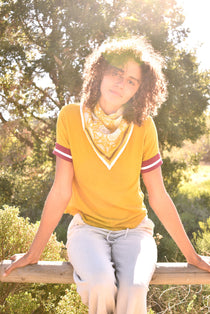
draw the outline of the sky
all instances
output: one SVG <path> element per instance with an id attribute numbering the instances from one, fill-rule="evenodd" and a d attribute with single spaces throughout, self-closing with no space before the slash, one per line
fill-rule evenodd
<path id="1" fill-rule="evenodd" d="M 210 0 L 177 0 L 178 4 L 183 7 L 184 10 L 185 22 L 184 26 L 190 29 L 191 33 L 190 33 L 188 38 L 185 43 L 188 48 L 197 48 L 197 52 L 196 55 L 198 60 L 200 64 L 200 68 L 203 70 L 210 70 L 210 13 Z"/>

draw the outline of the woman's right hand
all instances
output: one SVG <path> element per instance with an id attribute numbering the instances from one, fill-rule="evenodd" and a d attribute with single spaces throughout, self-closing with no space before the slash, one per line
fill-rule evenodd
<path id="1" fill-rule="evenodd" d="M 13 261 L 11 265 L 7 267 L 4 273 L 3 272 L 3 277 L 5 277 L 9 275 L 11 271 L 17 268 L 23 267 L 30 264 L 35 264 L 39 261 L 38 260 L 32 259 L 29 255 L 29 253 L 24 253 L 20 254 L 17 254 L 13 255 L 10 259 Z"/>

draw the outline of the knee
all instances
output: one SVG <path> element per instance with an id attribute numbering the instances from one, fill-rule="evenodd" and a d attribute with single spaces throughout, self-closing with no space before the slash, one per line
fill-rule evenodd
<path id="1" fill-rule="evenodd" d="M 93 282 L 92 282 L 87 286 L 88 290 L 87 292 L 88 296 L 88 301 L 89 313 L 94 314 L 98 313 L 96 314 L 114 313 L 115 303 L 116 292 L 117 288 L 116 289 L 115 283 L 112 278 L 103 278 L 99 277 Z"/>
<path id="2" fill-rule="evenodd" d="M 103 294 L 101 293 L 110 294 L 110 293 L 112 294 L 115 292 L 116 288 L 115 281 L 115 277 L 107 274 L 96 274 L 89 283 L 89 290 L 95 293 L 96 294 Z"/>
<path id="3" fill-rule="evenodd" d="M 147 313 L 146 308 L 147 287 L 142 283 L 143 284 L 139 283 L 137 284 L 121 285 L 119 288 L 117 300 L 117 309 L 116 313 L 118 314 L 125 313 Z"/>
<path id="4" fill-rule="evenodd" d="M 115 280 L 116 279 L 111 276 L 105 275 L 103 276 L 94 274 L 89 280 L 81 282 L 82 283 L 77 284 L 77 289 L 79 293 L 84 304 L 88 305 L 94 300 L 93 304 L 94 303 L 98 301 L 97 300 L 101 299 L 105 301 L 105 302 L 109 302 L 109 300 L 114 300 L 115 298 L 116 293 L 117 289 L 115 284 Z"/>
<path id="5" fill-rule="evenodd" d="M 131 286 L 128 287 L 128 295 L 139 298 L 142 296 L 144 299 L 147 294 L 148 288 L 147 286 L 146 288 L 146 285 L 142 283 L 138 283 L 140 284 L 135 284 Z"/>
<path id="6" fill-rule="evenodd" d="M 136 284 L 131 284 L 127 285 L 125 284 L 120 286 L 119 289 L 119 290 L 121 294 L 126 299 L 145 299 L 146 295 L 147 295 L 148 287 L 143 283 L 140 283 Z"/>

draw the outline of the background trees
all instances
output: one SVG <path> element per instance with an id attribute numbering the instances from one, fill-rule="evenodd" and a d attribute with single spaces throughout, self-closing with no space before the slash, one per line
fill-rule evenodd
<path id="1" fill-rule="evenodd" d="M 169 82 L 169 98 L 161 110 L 157 120 L 161 145 L 166 148 L 176 145 L 181 145 L 183 139 L 188 138 L 194 140 L 204 132 L 204 121 L 200 118 L 207 105 L 209 94 L 209 76 L 205 73 L 199 73 L 195 57 L 178 48 L 187 35 L 187 31 L 182 26 L 184 19 L 174 0 L 153 0 L 131 1 L 127 0 L 117 1 L 75 1 L 55 0 L 51 1 L 23 0 L 1 1 L 1 12 L 0 16 L 1 26 L 1 56 L 1 63 L 0 67 L 1 77 L 1 121 L 4 125 L 7 120 L 21 119 L 21 123 L 31 134 L 31 140 L 21 133 L 14 135 L 31 148 L 36 140 L 40 144 L 45 142 L 45 136 L 49 134 L 54 125 L 58 110 L 64 105 L 72 101 L 78 101 L 82 82 L 81 78 L 85 57 L 91 52 L 94 47 L 110 36 L 145 35 L 156 49 L 165 57 L 166 63 L 165 71 Z M 36 130 L 36 120 L 43 123 L 42 130 Z M 48 78 L 46 85 L 38 79 L 43 78 Z"/>

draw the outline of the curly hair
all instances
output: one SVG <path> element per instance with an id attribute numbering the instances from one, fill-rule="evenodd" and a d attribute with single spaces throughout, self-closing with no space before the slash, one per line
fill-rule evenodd
<path id="1" fill-rule="evenodd" d="M 92 53 L 86 60 L 83 77 L 84 77 L 81 98 L 81 104 L 86 106 L 93 110 L 100 97 L 100 87 L 103 76 L 106 70 L 112 61 L 110 60 L 118 60 L 118 64 L 122 65 L 128 61 L 128 59 L 134 59 L 139 65 L 141 69 L 142 81 L 136 93 L 124 106 L 123 116 L 129 122 L 133 121 L 136 124 L 140 126 L 142 123 L 148 116 L 157 114 L 157 110 L 166 99 L 167 93 L 166 85 L 166 80 L 162 70 L 164 63 L 162 57 L 154 51 L 153 47 L 142 37 L 133 37 L 126 39 L 117 39 L 105 42 L 99 47 L 95 49 Z"/>

